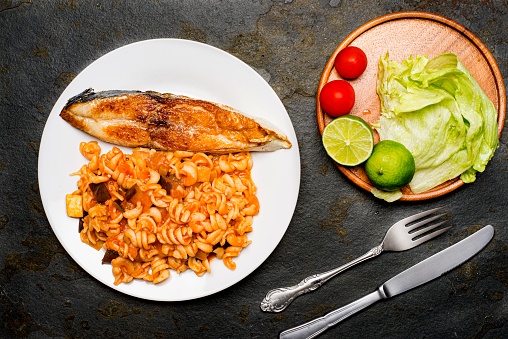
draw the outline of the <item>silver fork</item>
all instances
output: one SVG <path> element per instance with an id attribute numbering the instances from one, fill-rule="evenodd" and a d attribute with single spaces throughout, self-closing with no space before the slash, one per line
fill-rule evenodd
<path id="1" fill-rule="evenodd" d="M 360 257 L 344 265 L 326 272 L 307 277 L 298 284 L 293 286 L 274 289 L 268 292 L 261 304 L 261 310 L 268 312 L 281 312 L 296 298 L 301 295 L 315 290 L 321 286 L 330 279 L 345 270 L 359 263 L 377 256 L 384 251 L 402 251 L 410 249 L 427 241 L 447 231 L 451 226 L 429 232 L 445 223 L 442 221 L 431 225 L 427 225 L 443 216 L 447 213 L 430 216 L 443 207 L 439 207 L 407 217 L 395 223 L 387 232 L 381 244 L 371 249 L 366 253 Z"/>

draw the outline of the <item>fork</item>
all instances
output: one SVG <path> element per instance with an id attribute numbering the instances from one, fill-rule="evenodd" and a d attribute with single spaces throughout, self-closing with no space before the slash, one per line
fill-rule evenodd
<path id="1" fill-rule="evenodd" d="M 433 209 L 412 215 L 397 222 L 388 230 L 381 244 L 369 250 L 368 252 L 354 260 L 342 266 L 322 273 L 309 276 L 296 285 L 289 287 L 285 287 L 274 289 L 268 292 L 260 306 L 263 311 L 270 312 L 281 312 L 296 298 L 301 295 L 315 290 L 333 277 L 351 267 L 359 263 L 377 256 L 384 251 L 402 251 L 410 249 L 423 243 L 447 231 L 451 226 L 436 230 L 435 229 L 446 222 L 444 221 L 429 225 L 433 221 L 437 220 L 446 214 L 432 215 L 443 207 L 439 207 Z"/>

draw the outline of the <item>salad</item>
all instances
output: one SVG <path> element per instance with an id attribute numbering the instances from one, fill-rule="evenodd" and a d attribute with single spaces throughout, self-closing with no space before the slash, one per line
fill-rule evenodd
<path id="1" fill-rule="evenodd" d="M 458 177 L 467 184 L 476 180 L 476 173 L 483 171 L 499 145 L 498 135 L 497 110 L 478 84 L 454 53 L 444 53 L 430 60 L 424 56 L 412 56 L 401 63 L 389 59 L 389 53 L 380 58 L 376 90 L 381 102 L 381 117 L 374 127 L 379 134 L 381 140 L 392 140 L 402 143 L 413 155 L 416 167 L 415 174 L 409 185 L 413 193 L 420 193 L 431 189 L 451 179 Z M 384 192 L 374 188 L 373 192 L 377 197 L 393 201 L 401 196 L 401 192 Z"/>

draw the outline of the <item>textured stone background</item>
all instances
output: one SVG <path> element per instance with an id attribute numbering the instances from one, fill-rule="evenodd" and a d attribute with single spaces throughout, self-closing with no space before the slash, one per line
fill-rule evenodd
<path id="1" fill-rule="evenodd" d="M 315 119 L 315 95 L 320 74 L 330 54 L 349 33 L 365 22 L 383 14 L 404 10 L 421 10 L 442 14 L 464 25 L 482 39 L 494 55 L 505 78 L 508 73 L 508 2 L 504 0 L 399 0 L 383 1 L 379 0 L 193 1 L 156 1 L 0 0 L 0 231 L 0 337 L 57 338 L 131 337 L 136 338 L 270 338 L 282 330 L 322 315 L 373 290 L 382 282 L 416 262 L 461 239 L 488 222 L 496 227 L 496 237 L 483 252 L 461 267 L 422 287 L 390 300 L 378 303 L 329 331 L 323 337 L 366 338 L 499 338 L 507 336 L 508 292 L 507 225 L 508 163 L 506 130 L 493 160 L 476 182 L 440 199 L 422 203 L 383 203 L 359 190 L 337 171 L 322 149 Z M 168 303 L 146 301 L 126 296 L 99 283 L 78 266 L 67 254 L 54 235 L 45 215 L 38 190 L 37 167 L 39 143 L 46 119 L 60 94 L 78 73 L 100 56 L 123 45 L 141 40 L 164 37 L 190 39 L 206 43 L 227 51 L 252 66 L 269 82 L 285 105 L 295 128 L 300 146 L 302 179 L 298 204 L 288 231 L 277 248 L 264 264 L 241 282 L 215 295 L 192 301 Z M 447 207 L 453 231 L 408 253 L 387 253 L 332 280 L 317 292 L 298 299 L 282 314 L 266 314 L 258 308 L 267 290 L 297 282 L 307 275 L 330 269 L 362 254 L 381 240 L 387 227 L 397 220 L 420 210 L 441 205 Z"/>

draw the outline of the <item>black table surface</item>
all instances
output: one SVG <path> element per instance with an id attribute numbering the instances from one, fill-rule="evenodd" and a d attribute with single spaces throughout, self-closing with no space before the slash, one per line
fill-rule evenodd
<path id="1" fill-rule="evenodd" d="M 62 0 L 55 1 L 3 0 L 0 4 L 0 259 L 0 337 L 55 338 L 265 338 L 276 337 L 280 331 L 323 315 L 372 291 L 384 281 L 417 262 L 460 240 L 486 224 L 494 225 L 495 237 L 483 251 L 468 262 L 425 285 L 397 297 L 377 303 L 326 332 L 323 337 L 366 338 L 507 338 L 508 298 L 508 217 L 508 161 L 506 131 L 501 138 L 500 145 L 485 172 L 478 175 L 476 182 L 440 198 L 428 201 L 386 203 L 359 189 L 340 173 L 323 150 L 315 116 L 315 96 L 320 75 L 330 54 L 349 33 L 367 21 L 388 13 L 415 10 L 441 14 L 465 26 L 483 41 L 495 57 L 505 81 L 508 73 L 508 2 L 504 0 L 477 1 L 473 0 L 371 0 L 355 1 L 333 0 L 237 1 L 96 1 Z M 189 301 L 171 302 L 148 301 L 125 295 L 100 283 L 82 269 L 66 252 L 55 236 L 45 214 L 39 192 L 37 169 L 40 140 L 49 113 L 62 92 L 77 74 L 102 55 L 126 44 L 153 38 L 178 38 L 199 41 L 227 51 L 251 66 L 267 80 L 283 103 L 295 128 L 301 155 L 301 181 L 297 206 L 286 233 L 277 247 L 264 263 L 247 277 L 229 288 L 209 296 Z M 443 205 L 453 228 L 444 235 L 408 252 L 388 252 L 333 279 L 319 290 L 298 299 L 285 311 L 277 314 L 261 312 L 260 303 L 268 290 L 297 283 L 306 276 L 333 268 L 361 255 L 380 242 L 387 228 L 395 221 L 419 211 Z"/>

